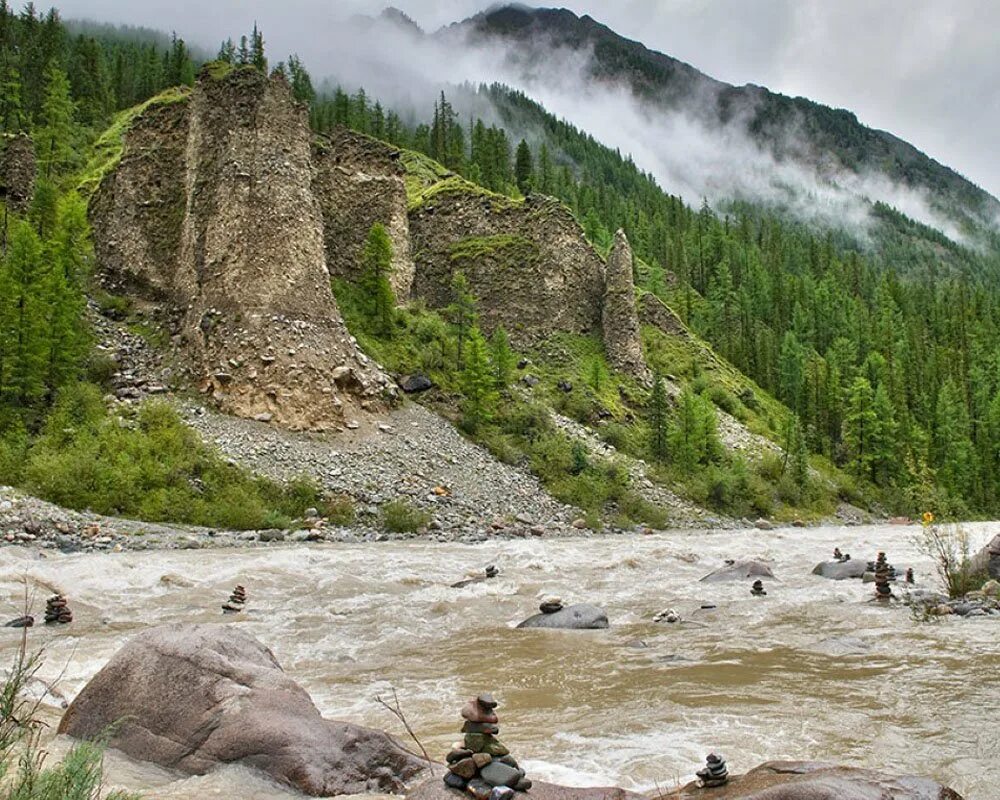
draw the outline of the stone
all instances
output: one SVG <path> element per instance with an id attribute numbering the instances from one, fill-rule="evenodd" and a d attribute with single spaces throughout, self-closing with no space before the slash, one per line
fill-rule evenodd
<path id="1" fill-rule="evenodd" d="M 982 589 L 983 594 L 987 597 L 1000 598 L 1000 581 L 994 579 L 984 582 Z"/>
<path id="2" fill-rule="evenodd" d="M 757 579 L 759 580 L 755 580 L 751 588 L 751 594 L 754 596 L 766 596 L 767 592 L 764 588 L 762 580 Z"/>
<path id="3" fill-rule="evenodd" d="M 533 784 L 532 780 L 525 777 L 522 777 L 517 783 L 514 787 L 516 791 L 523 792 L 527 792 L 532 788 Z"/>
<path id="4" fill-rule="evenodd" d="M 471 757 L 477 769 L 481 769 L 490 764 L 492 760 L 492 756 L 488 753 L 482 752 L 474 753 Z"/>
<path id="5" fill-rule="evenodd" d="M 633 274 L 634 268 L 634 256 L 625 232 L 620 229 L 615 233 L 613 246 L 607 258 L 605 274 L 605 288 L 602 311 L 602 328 L 605 348 L 610 366 L 643 381 L 649 377 L 649 371 L 644 358 Z"/>
<path id="6" fill-rule="evenodd" d="M 399 379 L 398 384 L 404 393 L 411 394 L 423 392 L 432 389 L 434 385 L 430 378 L 420 372 L 415 374 L 403 376 Z"/>
<path id="7" fill-rule="evenodd" d="M 386 733 L 323 718 L 306 692 L 284 673 L 271 651 L 238 626 L 218 624 L 175 624 L 145 630 L 129 640 L 75 698 L 60 720 L 58 733 L 81 739 L 96 739 L 112 731 L 107 744 L 133 757 L 189 774 L 204 774 L 224 764 L 236 764 L 259 770 L 277 781 L 311 796 L 401 792 L 406 782 L 423 772 L 425 764 Z"/>
<path id="8" fill-rule="evenodd" d="M 960 795 L 930 779 L 911 776 L 894 776 L 885 772 L 842 766 L 819 762 L 773 761 L 761 765 L 742 776 L 730 776 L 727 785 L 707 790 L 697 780 L 669 793 L 670 800 L 770 800 L 870 800 L 962 800 Z"/>
<path id="9" fill-rule="evenodd" d="M 538 628 L 581 629 L 605 629 L 609 627 L 607 615 L 603 609 L 592 605 L 584 604 L 579 604 L 566 607 L 554 613 L 540 613 L 525 620 L 516 627 L 525 629 Z"/>
<path id="10" fill-rule="evenodd" d="M 34 617 L 30 615 L 25 615 L 9 621 L 3 625 L 4 627 L 15 628 L 24 628 L 33 627 L 34 623 Z"/>
<path id="11" fill-rule="evenodd" d="M 453 772 L 447 772 L 444 777 L 444 783 L 451 788 L 462 790 L 464 790 L 467 784 L 467 780 Z"/>
<path id="12" fill-rule="evenodd" d="M 866 565 L 863 560 L 847 560 L 841 561 L 835 560 L 818 563 L 812 571 L 812 574 L 833 580 L 840 580 L 862 578 L 866 570 Z"/>
<path id="13" fill-rule="evenodd" d="M 484 693 L 477 696 L 476 701 L 482 707 L 490 710 L 495 709 L 499 704 L 490 693 Z M 489 573 L 490 567 L 487 568 L 487 573 Z"/>
<path id="14" fill-rule="evenodd" d="M 769 520 L 762 518 L 758 518 L 754 523 L 754 527 L 761 530 L 771 530 L 775 527 Z"/>
<path id="15" fill-rule="evenodd" d="M 476 723 L 467 721 L 463 724 L 462 733 L 478 733 L 496 735 L 499 731 L 498 725 L 486 723 Z"/>
<path id="16" fill-rule="evenodd" d="M 471 750 L 467 750 L 463 748 L 457 748 L 452 750 L 447 754 L 446 759 L 447 763 L 454 763 L 463 759 L 472 757 L 473 753 Z"/>
<path id="17" fill-rule="evenodd" d="M 643 796 L 617 787 L 569 787 L 524 779 L 519 785 L 517 791 L 531 791 L 528 800 L 643 800 Z M 451 791 L 438 779 L 432 779 L 418 785 L 406 795 L 406 800 L 455 800 L 456 795 Z M 836 800 L 846 800 L 842 797 Z M 704 796 L 700 800 L 707 800 Z"/>
<path id="18" fill-rule="evenodd" d="M 491 762 L 480 770 L 480 778 L 492 786 L 508 786 L 512 788 L 523 776 L 520 770 L 516 769 L 497 760 Z"/>
<path id="19" fill-rule="evenodd" d="M 508 786 L 495 786 L 491 792 L 489 800 L 512 800 L 515 794 L 514 789 Z"/>
<path id="20" fill-rule="evenodd" d="M 990 578 L 1000 581 L 1000 534 L 996 534 L 992 540 L 970 559 L 970 574 L 984 573 Z"/>
<path id="21" fill-rule="evenodd" d="M 769 565 L 762 561 L 754 560 L 733 561 L 701 578 L 700 582 L 719 582 L 735 580 L 744 580 L 750 578 L 767 578 L 776 579 Z"/>
<path id="22" fill-rule="evenodd" d="M 497 724 L 499 719 L 490 710 L 483 707 L 474 699 L 467 702 L 463 707 L 461 711 L 462 718 L 470 722 L 476 723 Z"/>
<path id="23" fill-rule="evenodd" d="M 469 757 L 451 764 L 449 768 L 450 772 L 458 775 L 466 780 L 472 779 L 476 774 L 478 768 L 472 757 Z"/>
<path id="24" fill-rule="evenodd" d="M 484 781 L 477 779 L 473 779 L 467 784 L 466 791 L 474 800 L 488 800 L 493 787 Z"/>

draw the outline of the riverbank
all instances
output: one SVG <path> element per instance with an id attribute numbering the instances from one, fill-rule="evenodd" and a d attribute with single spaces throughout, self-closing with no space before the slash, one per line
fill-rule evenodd
<path id="1" fill-rule="evenodd" d="M 905 608 L 871 603 L 872 584 L 830 581 L 810 573 L 837 546 L 861 559 L 886 549 L 891 561 L 914 566 L 918 587 L 933 584 L 931 563 L 915 547 L 916 527 L 862 526 L 613 536 L 494 539 L 480 544 L 425 541 L 319 544 L 147 552 L 46 554 L 33 547 L 0 547 L 0 585 L 10 616 L 16 616 L 26 575 L 39 603 L 50 590 L 65 593 L 75 614 L 71 626 L 32 628 L 28 640 L 48 651 L 43 679 L 55 680 L 70 700 L 132 634 L 166 622 L 225 622 L 240 626 L 269 646 L 287 672 L 309 692 L 324 715 L 406 735 L 373 697 L 395 687 L 408 718 L 431 754 L 441 758 L 455 738 L 455 710 L 466 697 L 488 688 L 503 700 L 504 737 L 533 778 L 567 784 L 616 785 L 644 791 L 684 782 L 703 764 L 705 753 L 719 749 L 735 774 L 774 758 L 822 760 L 932 776 L 972 799 L 986 798 L 1000 777 L 991 731 L 1000 712 L 1000 682 L 995 669 L 995 618 L 922 620 Z M 239 796 L 252 800 L 293 797 L 236 768 L 202 778 L 184 778 L 111 754 L 110 783 L 135 787 L 154 786 L 157 800 Z M 514 629 L 550 593 L 568 602 L 594 602 L 606 609 L 611 626 L 607 631 L 527 631 Z M 766 559 L 775 573 L 763 598 L 752 597 L 745 581 L 709 585 L 698 580 L 728 559 Z M 223 617 L 220 606 L 238 582 L 250 593 L 245 613 Z M 451 584 L 491 563 L 498 566 L 499 577 L 453 590 Z M 968 525 L 975 548 L 989 540 L 997 525 Z M 652 620 L 664 608 L 676 608 L 682 624 L 657 623 Z M 17 637 L 13 631 L 2 642 L 4 659 Z"/>

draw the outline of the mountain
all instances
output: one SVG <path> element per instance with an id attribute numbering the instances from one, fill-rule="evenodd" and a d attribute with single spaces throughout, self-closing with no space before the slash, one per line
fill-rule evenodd
<path id="1" fill-rule="evenodd" d="M 438 31 L 437 36 L 452 43 L 462 38 L 471 45 L 502 44 L 524 73 L 541 74 L 555 49 L 588 53 L 587 78 L 597 84 L 627 86 L 645 110 L 683 111 L 711 129 L 735 127 L 781 163 L 807 168 L 822 182 L 837 185 L 852 184 L 873 175 L 910 190 L 926 194 L 932 210 L 956 224 L 953 236 L 975 236 L 995 232 L 1000 213 L 1000 201 L 953 170 L 941 164 L 893 134 L 864 126 L 851 111 L 831 108 L 802 97 L 789 97 L 755 85 L 733 86 L 709 77 L 690 65 L 624 37 L 589 16 L 579 16 L 565 9 L 534 9 L 518 5 L 495 8 Z M 858 191 L 870 190 L 863 182 Z"/>

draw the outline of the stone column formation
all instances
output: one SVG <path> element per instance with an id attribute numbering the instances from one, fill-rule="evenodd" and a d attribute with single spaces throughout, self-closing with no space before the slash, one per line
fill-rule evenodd
<path id="1" fill-rule="evenodd" d="M 482 694 L 467 702 L 460 712 L 464 722 L 462 729 L 464 740 L 455 744 L 447 756 L 448 770 L 443 781 L 448 787 L 464 791 L 477 800 L 510 800 L 517 791 L 527 791 L 532 784 L 509 751 L 496 737 L 499 732 L 498 719 L 495 710 L 498 704 L 490 694 Z"/>
<path id="2" fill-rule="evenodd" d="M 648 379 L 649 373 L 643 354 L 633 275 L 633 253 L 624 231 L 617 230 L 614 245 L 607 259 L 602 319 L 603 337 L 609 362 L 615 368 L 640 379 Z"/>
<path id="3" fill-rule="evenodd" d="M 876 560 L 872 566 L 875 577 L 875 582 L 876 598 L 882 600 L 889 600 L 892 596 L 892 592 L 890 584 L 890 580 L 895 580 L 895 569 L 886 561 L 886 554 L 883 552 L 879 552 Z"/>
<path id="4" fill-rule="evenodd" d="M 222 607 L 224 613 L 238 613 L 243 611 L 248 597 L 245 588 L 241 585 L 236 585 L 227 602 Z"/>
<path id="5" fill-rule="evenodd" d="M 728 770 L 725 761 L 721 755 L 710 753 L 706 759 L 706 767 L 696 772 L 701 788 L 710 788 L 725 785 L 728 781 Z"/>
<path id="6" fill-rule="evenodd" d="M 56 594 L 47 600 L 44 620 L 46 624 L 67 624 L 73 621 L 72 613 L 68 606 L 67 600 L 60 594 Z"/>

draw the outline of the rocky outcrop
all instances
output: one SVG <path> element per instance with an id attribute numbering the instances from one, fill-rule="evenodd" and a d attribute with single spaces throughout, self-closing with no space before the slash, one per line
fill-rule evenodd
<path id="1" fill-rule="evenodd" d="M 321 209 L 313 190 L 312 140 L 305 108 L 295 102 L 285 81 L 245 68 L 214 76 L 208 67 L 188 99 L 142 113 L 125 136 L 121 161 L 101 184 L 90 208 L 99 263 L 110 287 L 135 293 L 141 299 L 169 305 L 174 313 L 174 342 L 187 366 L 188 378 L 228 413 L 268 420 L 290 427 L 319 429 L 340 426 L 350 409 L 377 409 L 396 391 L 388 377 L 360 351 L 344 326 L 329 284 Z"/>
<path id="2" fill-rule="evenodd" d="M 663 797 L 663 800 L 738 800 L 891 800 L 962 800 L 960 795 L 930 779 L 910 776 L 894 776 L 878 771 L 840 766 L 818 762 L 776 761 L 762 764 L 744 775 L 732 777 L 725 786 L 706 789 L 693 782 Z"/>
<path id="3" fill-rule="evenodd" d="M 633 252 L 624 231 L 620 229 L 615 234 L 614 244 L 607 260 L 602 316 L 603 337 L 608 361 L 616 369 L 641 379 L 648 379 L 649 372 L 644 359 L 637 307 L 633 271 Z"/>
<path id="4" fill-rule="evenodd" d="M 605 292 L 604 265 L 568 208 L 551 198 L 531 194 L 523 203 L 486 193 L 456 179 L 449 189 L 436 192 L 410 212 L 410 227 L 416 272 L 412 293 L 437 309 L 453 303 L 451 284 L 454 273 L 463 271 L 477 300 L 481 326 L 488 333 L 503 324 L 516 346 L 531 346 L 554 332 L 589 333 L 601 331 L 603 298 Z"/>
<path id="5" fill-rule="evenodd" d="M 400 152 L 379 141 L 344 128 L 338 128 L 334 133 L 316 138 L 313 145 L 313 159 L 316 168 L 313 187 L 322 211 L 327 262 L 331 275 L 354 279 L 360 277 L 360 259 L 367 235 L 373 224 L 380 222 L 386 227 L 394 250 L 390 281 L 397 300 L 402 303 L 409 299 L 414 275 L 414 266 L 410 254 L 410 240 L 406 188 L 404 180 L 405 171 L 399 162 Z"/>
<path id="6" fill-rule="evenodd" d="M 33 140 L 26 132 L 0 140 L 0 196 L 0 200 L 5 200 L 12 212 L 19 213 L 24 212 L 30 204 L 33 196 L 37 170 Z"/>
<path id="7" fill-rule="evenodd" d="M 998 534 L 970 560 L 970 574 L 986 574 L 991 578 L 1000 580 L 1000 534 Z"/>
<path id="8" fill-rule="evenodd" d="M 400 792 L 406 782 L 421 772 L 425 764 L 385 733 L 322 718 L 306 692 L 284 673 L 272 653 L 255 639 L 231 625 L 170 625 L 144 631 L 128 642 L 85 687 L 68 708 L 59 726 L 59 733 L 86 739 L 100 736 L 113 725 L 110 745 L 133 757 L 191 774 L 203 774 L 222 764 L 239 764 L 254 768 L 310 796 Z"/>
<path id="9" fill-rule="evenodd" d="M 642 324 L 649 325 L 658 329 L 668 335 L 690 338 L 690 333 L 677 314 L 658 297 L 654 294 L 647 292 L 643 292 L 638 300 L 639 318 Z"/>

